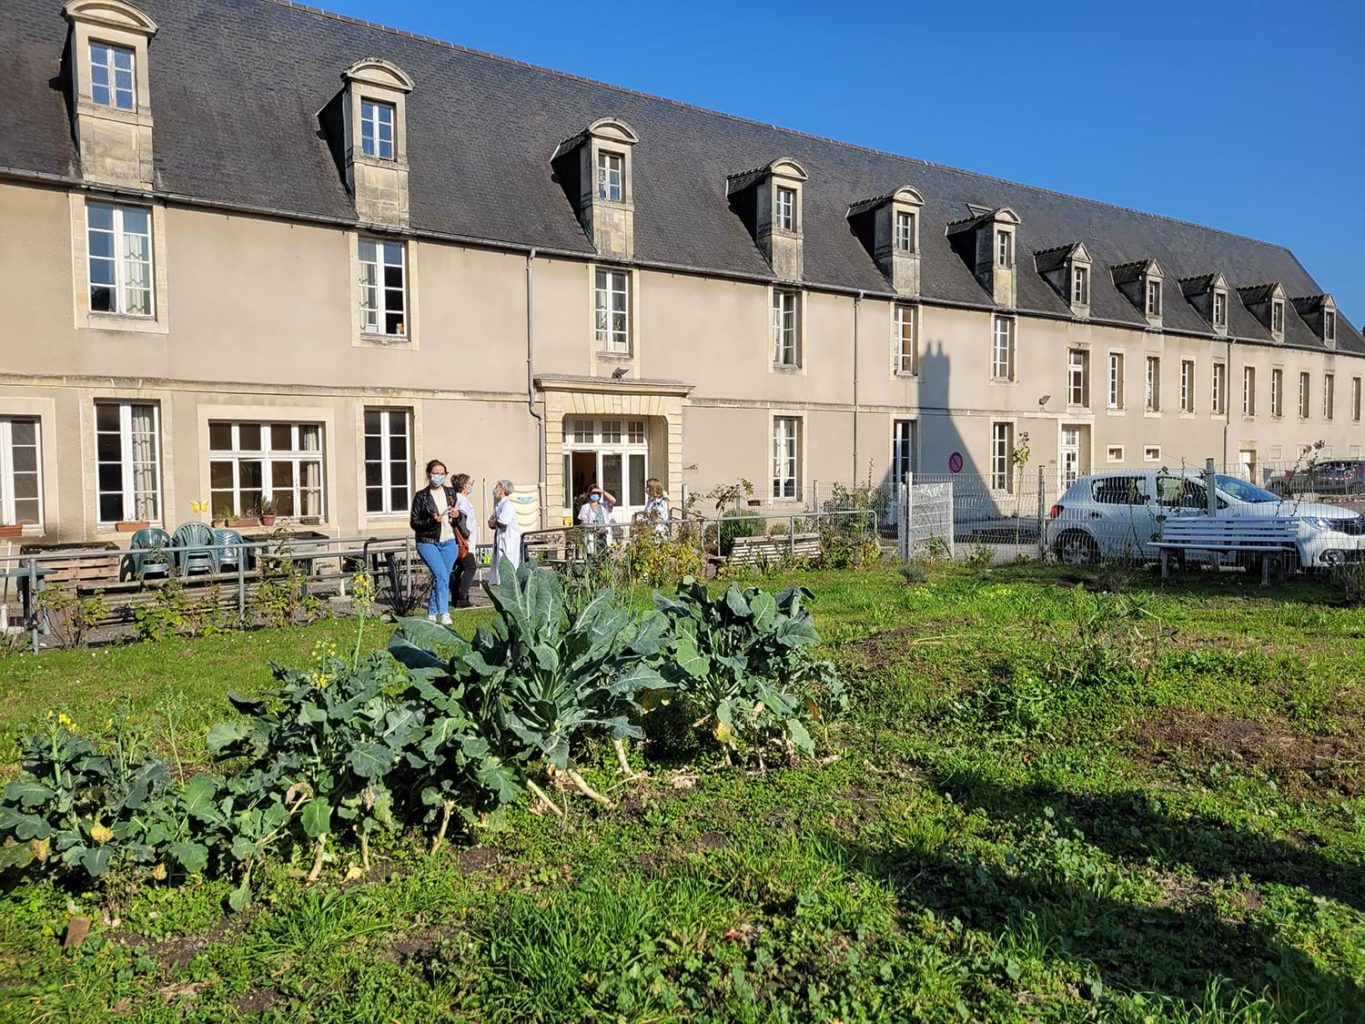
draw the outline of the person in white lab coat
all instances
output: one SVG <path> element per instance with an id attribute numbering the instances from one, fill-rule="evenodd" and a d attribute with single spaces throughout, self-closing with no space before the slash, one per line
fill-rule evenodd
<path id="1" fill-rule="evenodd" d="M 509 479 L 498 480 L 494 488 L 495 508 L 488 525 L 494 532 L 492 568 L 488 581 L 494 585 L 499 584 L 501 563 L 505 557 L 513 569 L 520 563 L 521 532 L 515 507 L 511 497 L 515 487 Z"/>

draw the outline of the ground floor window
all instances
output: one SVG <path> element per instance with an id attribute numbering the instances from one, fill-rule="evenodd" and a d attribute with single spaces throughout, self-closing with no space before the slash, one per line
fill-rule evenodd
<path id="1" fill-rule="evenodd" d="M 917 421 L 913 420 L 894 420 L 892 435 L 892 479 L 898 485 L 904 482 L 906 476 L 916 471 L 915 460 Z"/>
<path id="2" fill-rule="evenodd" d="M 131 521 L 161 522 L 162 518 L 161 497 L 161 454 L 158 406 L 150 403 L 100 402 L 95 406 L 99 520 L 103 525 Z"/>
<path id="3" fill-rule="evenodd" d="M 800 444 L 801 424 L 800 417 L 774 417 L 773 424 L 773 480 L 772 495 L 775 499 L 800 497 Z"/>
<path id="4" fill-rule="evenodd" d="M 994 423 L 992 427 L 991 476 L 993 489 L 1012 492 L 1012 475 L 1010 471 L 1010 459 L 1013 442 L 1013 425 L 1009 423 Z"/>
<path id="5" fill-rule="evenodd" d="M 371 514 L 396 514 L 408 511 L 411 494 L 411 414 L 407 409 L 367 408 L 364 414 L 366 511 Z"/>
<path id="6" fill-rule="evenodd" d="M 42 486 L 40 425 L 36 418 L 0 417 L 0 524 L 42 525 Z"/>
<path id="7" fill-rule="evenodd" d="M 212 514 L 216 517 L 241 516 L 263 511 L 267 503 L 279 516 L 323 517 L 323 427 L 319 424 L 275 422 L 213 422 L 209 424 Z"/>

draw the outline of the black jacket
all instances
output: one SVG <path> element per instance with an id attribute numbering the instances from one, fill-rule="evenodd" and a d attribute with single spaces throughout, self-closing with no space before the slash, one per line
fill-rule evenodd
<path id="1" fill-rule="evenodd" d="M 410 516 L 410 525 L 415 534 L 417 543 L 440 543 L 441 524 L 432 518 L 437 512 L 436 506 L 429 489 L 424 487 L 414 494 Z M 447 510 L 457 508 L 457 495 L 453 487 L 445 486 Z M 455 523 L 455 527 L 466 540 L 469 536 L 468 525 L 462 515 Z"/>

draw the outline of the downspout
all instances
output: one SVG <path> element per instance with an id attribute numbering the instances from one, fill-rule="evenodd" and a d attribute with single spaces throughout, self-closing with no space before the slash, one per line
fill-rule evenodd
<path id="1" fill-rule="evenodd" d="M 858 484 L 860 467 L 859 452 L 859 423 L 860 413 L 859 390 L 859 334 L 860 308 L 865 292 L 859 289 L 854 299 L 853 340 L 853 424 L 852 437 L 853 459 L 853 475 L 850 483 L 855 490 Z"/>
<path id="2" fill-rule="evenodd" d="M 1227 473 L 1229 463 L 1229 439 L 1231 418 L 1233 405 L 1232 398 L 1234 391 L 1233 381 L 1237 379 L 1239 390 L 1242 385 L 1242 375 L 1233 375 L 1233 349 L 1235 338 L 1229 333 L 1227 342 L 1228 346 L 1227 364 L 1228 370 L 1228 379 L 1225 386 L 1225 419 L 1221 471 Z"/>
<path id="3" fill-rule="evenodd" d="M 526 255 L 527 386 L 528 412 L 538 423 L 538 497 L 540 528 L 544 528 L 547 521 L 546 499 L 547 473 L 547 433 L 544 415 L 537 407 L 534 380 L 534 327 L 533 294 L 534 290 L 533 263 L 538 249 L 532 247 Z"/>

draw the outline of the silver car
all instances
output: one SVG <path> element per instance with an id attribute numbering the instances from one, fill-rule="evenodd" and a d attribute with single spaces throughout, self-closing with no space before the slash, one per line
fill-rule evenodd
<path id="1" fill-rule="evenodd" d="M 1150 561 L 1160 556 L 1153 544 L 1167 518 L 1209 514 L 1209 497 L 1202 473 L 1196 470 L 1118 471 L 1088 475 L 1077 480 L 1052 507 L 1046 531 L 1047 546 L 1063 564 L 1090 564 L 1110 558 Z M 1324 568 L 1365 557 L 1365 518 L 1348 508 L 1282 497 L 1233 476 L 1215 475 L 1217 516 L 1287 516 L 1299 519 L 1297 546 L 1300 564 L 1305 569 Z"/>

